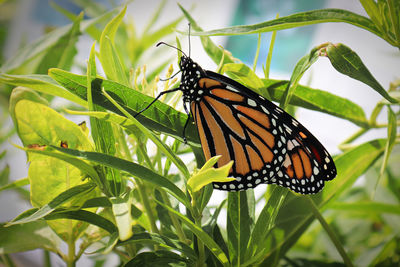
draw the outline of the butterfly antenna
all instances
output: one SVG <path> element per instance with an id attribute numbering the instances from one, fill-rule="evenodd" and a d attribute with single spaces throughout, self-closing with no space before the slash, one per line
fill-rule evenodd
<path id="1" fill-rule="evenodd" d="M 189 32 L 188 30 L 188 37 L 189 51 L 189 58 L 191 55 L 191 45 L 190 38 L 191 40 L 190 36 L 191 30 L 190 32 L 191 28 L 191 25 L 189 21 L 188 26 L 189 30 L 188 28 Z"/>
<path id="2" fill-rule="evenodd" d="M 179 51 L 186 57 L 188 56 L 182 51 L 182 50 L 177 47 L 171 45 L 164 42 L 161 42 L 157 43 L 156 47 L 160 46 L 161 45 L 165 45 L 169 47 L 173 48 Z"/>

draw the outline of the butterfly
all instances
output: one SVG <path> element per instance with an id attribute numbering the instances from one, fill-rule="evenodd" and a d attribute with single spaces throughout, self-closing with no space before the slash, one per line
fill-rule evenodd
<path id="1" fill-rule="evenodd" d="M 179 65 L 182 73 L 180 87 L 161 92 L 141 113 L 154 103 L 162 94 L 178 91 L 183 93 L 184 107 L 189 116 L 184 129 L 192 116 L 198 131 L 202 147 L 206 160 L 217 155 L 222 155 L 215 167 L 220 167 L 234 160 L 229 176 L 234 177 L 234 181 L 221 183 L 217 182 L 212 183 L 215 189 L 231 191 L 238 191 L 254 188 L 260 184 L 276 184 L 302 194 L 313 194 L 319 192 L 324 186 L 325 181 L 332 180 L 337 174 L 335 165 L 333 160 L 325 148 L 306 128 L 290 115 L 270 101 L 241 84 L 227 77 L 214 72 L 203 69 L 179 48 L 161 42 L 156 46 L 163 44 L 179 50 L 182 54 Z M 187 106 L 190 105 L 190 114 Z"/>

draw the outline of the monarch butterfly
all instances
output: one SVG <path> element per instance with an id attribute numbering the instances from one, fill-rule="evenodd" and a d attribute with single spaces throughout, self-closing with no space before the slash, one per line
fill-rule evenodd
<path id="1" fill-rule="evenodd" d="M 228 175 L 237 179 L 233 181 L 223 183 L 213 182 L 214 189 L 232 191 L 238 191 L 253 188 L 262 183 L 280 185 L 302 194 L 313 194 L 319 192 L 323 187 L 325 181 L 332 180 L 336 175 L 336 167 L 330 155 L 320 142 L 303 126 L 297 120 L 268 100 L 239 83 L 227 77 L 211 71 L 204 70 L 179 48 L 161 42 L 156 45 L 164 44 L 179 50 L 182 54 L 179 66 L 182 73 L 180 87 L 161 92 L 148 106 L 137 114 L 142 113 L 163 94 L 178 91 L 183 93 L 184 108 L 189 117 L 185 125 L 184 130 L 192 116 L 196 125 L 204 154 L 207 160 L 216 155 L 221 155 L 216 167 L 223 166 L 231 160 L 235 161 Z M 186 105 L 190 105 L 190 114 Z"/>

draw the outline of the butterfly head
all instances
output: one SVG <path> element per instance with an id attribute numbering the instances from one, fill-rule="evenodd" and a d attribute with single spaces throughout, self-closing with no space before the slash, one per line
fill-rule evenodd
<path id="1" fill-rule="evenodd" d="M 189 57 L 182 55 L 181 60 L 179 65 L 181 72 L 182 70 L 181 83 L 181 88 L 185 90 L 188 90 L 195 89 L 197 85 L 198 80 L 202 78 L 201 77 L 205 75 L 205 73 L 203 69 L 195 62 Z"/>

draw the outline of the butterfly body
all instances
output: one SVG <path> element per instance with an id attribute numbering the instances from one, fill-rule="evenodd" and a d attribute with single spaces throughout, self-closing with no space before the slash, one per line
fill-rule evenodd
<path id="1" fill-rule="evenodd" d="M 180 66 L 182 72 L 181 85 L 178 89 L 183 92 L 183 99 L 186 109 L 186 104 L 190 104 L 190 112 L 197 127 L 206 160 L 216 155 L 222 155 L 216 166 L 220 167 L 233 160 L 233 165 L 229 175 L 237 180 L 225 183 L 213 183 L 213 187 L 220 190 L 237 191 L 253 188 L 262 183 L 275 184 L 286 187 L 298 193 L 311 194 L 319 192 L 324 187 L 324 181 L 333 179 L 336 175 L 336 169 L 332 159 L 326 150 L 315 137 L 296 120 L 287 113 L 268 100 L 232 79 L 214 72 L 204 70 L 188 56 L 182 54 Z"/>

